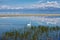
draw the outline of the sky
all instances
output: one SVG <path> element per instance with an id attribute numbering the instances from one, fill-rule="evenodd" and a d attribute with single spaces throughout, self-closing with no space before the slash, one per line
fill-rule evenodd
<path id="1" fill-rule="evenodd" d="M 60 8 L 60 0 L 0 0 L 0 9 L 18 9 L 31 8 L 39 8 L 44 7 L 42 8 L 49 7 L 53 7 Z"/>

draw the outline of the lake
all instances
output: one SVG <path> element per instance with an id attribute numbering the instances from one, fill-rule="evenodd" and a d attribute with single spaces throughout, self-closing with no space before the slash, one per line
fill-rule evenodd
<path id="1" fill-rule="evenodd" d="M 55 17 L 46 17 L 42 16 L 44 17 L 38 16 L 29 16 L 31 17 L 26 16 L 24 17 L 0 17 L 0 31 L 2 32 L 6 30 L 8 31 L 9 30 L 14 28 L 15 29 L 22 28 L 26 26 L 27 26 L 27 24 L 31 22 L 32 25 L 36 26 L 40 25 L 51 26 L 60 26 L 60 17 L 59 16 Z"/>
<path id="2" fill-rule="evenodd" d="M 26 25 L 30 23 L 32 24 L 30 25 L 37 26 L 42 25 L 51 27 L 54 26 L 60 26 L 60 16 L 25 16 L 23 17 L 0 17 L 0 34 L 5 33 L 3 32 L 10 31 L 15 29 L 19 30 L 17 29 L 21 29 L 28 26 Z"/>

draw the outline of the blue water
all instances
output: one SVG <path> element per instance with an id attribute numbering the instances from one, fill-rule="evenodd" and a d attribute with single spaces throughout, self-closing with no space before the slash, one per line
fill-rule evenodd
<path id="1" fill-rule="evenodd" d="M 44 25 L 44 26 L 60 26 L 60 21 L 59 20 L 60 20 L 60 16 L 57 17 L 38 17 L 37 16 L 35 17 L 35 16 L 31 16 L 31 17 L 2 17 L 0 18 L 0 32 L 2 33 L 3 32 L 10 30 L 10 29 L 19 29 L 27 26 L 28 23 L 30 23 L 30 21 L 33 26 Z M 51 23 L 47 24 L 47 23 L 49 21 L 49 22 L 53 22 L 53 21 L 55 22 L 55 21 L 59 21 L 56 24 L 51 24 Z M 54 21 L 54 18 L 59 18 Z M 50 21 L 50 19 L 53 19 L 52 21 Z M 47 19 L 47 20 L 46 19 Z M 48 20 L 49 19 L 49 20 Z M 43 21 L 42 21 L 43 20 Z"/>
<path id="2" fill-rule="evenodd" d="M 43 17 L 39 16 L 32 16 L 28 17 L 27 16 L 23 17 L 0 17 L 0 35 L 5 32 L 8 31 L 10 31 L 16 29 L 16 30 L 21 29 L 28 26 L 26 25 L 31 22 L 32 25 L 35 26 L 41 25 L 48 26 L 59 26 L 60 28 L 60 16 L 46 16 L 48 17 L 41 16 Z M 56 33 L 54 32 L 52 32 L 51 36 L 55 38 L 54 39 L 56 38 L 54 37 Z M 47 22 L 52 22 L 53 23 L 56 22 L 56 24 L 51 24 L 51 23 L 47 24 Z M 43 34 L 44 38 L 46 37 L 44 36 Z M 55 22 L 53 22 L 53 21 L 54 21 Z"/>
<path id="3" fill-rule="evenodd" d="M 28 22 L 29 24 L 31 20 L 32 23 L 37 23 L 35 22 L 34 22 L 29 18 L 31 17 L 9 17 L 7 18 L 3 17 L 5 18 L 0 18 L 0 33 L 8 31 L 11 29 L 19 29 L 27 26 Z M 36 24 L 34 24 L 34 25 L 35 25 Z"/>

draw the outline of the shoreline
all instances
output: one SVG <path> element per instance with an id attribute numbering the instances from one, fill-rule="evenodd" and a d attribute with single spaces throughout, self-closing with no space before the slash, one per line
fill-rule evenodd
<path id="1" fill-rule="evenodd" d="M 25 16 L 60 16 L 60 14 L 0 14 L 0 17 L 14 17 Z"/>

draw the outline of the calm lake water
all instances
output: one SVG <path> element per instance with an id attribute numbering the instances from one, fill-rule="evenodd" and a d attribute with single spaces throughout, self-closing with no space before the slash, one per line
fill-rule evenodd
<path id="1" fill-rule="evenodd" d="M 21 29 L 28 26 L 26 25 L 30 23 L 34 26 L 40 26 L 38 25 L 50 26 L 50 27 L 53 26 L 60 26 L 60 16 L 52 16 L 50 17 L 46 16 L 48 17 L 40 16 L 31 16 L 27 17 L 29 16 L 26 16 L 22 17 L 0 17 L 0 34 L 1 34 L 7 31 L 10 31 L 14 29 L 20 29 L 21 27 Z M 52 34 L 51 34 L 51 35 L 55 36 Z M 53 33 L 55 33 L 54 31 Z"/>
<path id="2" fill-rule="evenodd" d="M 60 17 L 59 16 L 57 17 L 45 17 L 37 16 L 39 17 L 35 16 L 29 16 L 31 17 L 24 16 L 26 17 L 1 17 L 0 20 L 0 33 L 7 31 L 11 29 L 17 29 L 22 28 L 27 26 L 27 24 L 31 22 L 32 25 L 35 26 L 41 25 L 50 26 L 60 26 Z"/>

